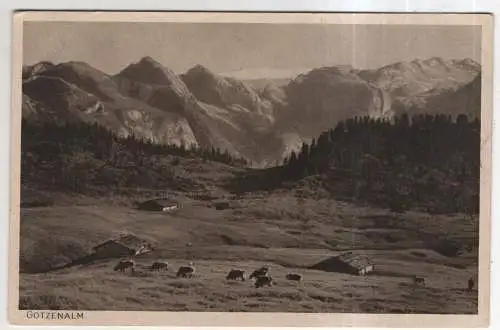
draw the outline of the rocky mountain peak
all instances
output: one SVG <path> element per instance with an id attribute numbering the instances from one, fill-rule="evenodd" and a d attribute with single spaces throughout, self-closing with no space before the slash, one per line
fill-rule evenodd
<path id="1" fill-rule="evenodd" d="M 23 66 L 22 73 L 22 78 L 24 79 L 28 79 L 39 74 L 40 74 L 54 66 L 53 62 L 47 61 L 43 61 L 36 63 L 36 64 Z"/>
<path id="2" fill-rule="evenodd" d="M 162 65 L 151 57 L 146 56 L 143 57 L 137 62 L 129 65 L 117 74 L 117 76 L 128 79 L 134 81 L 138 81 L 143 83 L 159 85 L 171 85 L 174 80 L 179 79 L 172 70 Z"/>

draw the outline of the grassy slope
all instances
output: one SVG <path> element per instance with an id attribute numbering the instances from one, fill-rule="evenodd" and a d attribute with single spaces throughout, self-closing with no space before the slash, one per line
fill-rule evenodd
<path id="1" fill-rule="evenodd" d="M 45 308 L 99 310 L 229 311 L 304 312 L 371 312 L 412 313 L 474 313 L 477 309 L 477 292 L 468 293 L 462 288 L 466 277 L 442 266 L 425 266 L 426 271 L 433 274 L 425 288 L 414 288 L 407 278 L 375 276 L 365 278 L 317 271 L 304 271 L 305 282 L 300 285 L 283 280 L 284 276 L 290 269 L 271 264 L 272 275 L 277 278 L 277 286 L 255 289 L 249 281 L 241 282 L 223 280 L 228 268 L 237 267 L 249 269 L 261 264 L 257 262 L 236 262 L 211 260 L 198 262 L 199 277 L 192 279 L 176 279 L 173 271 L 165 273 L 156 273 L 140 270 L 135 275 L 121 274 L 111 271 L 114 263 L 110 262 L 64 271 L 54 274 L 21 276 L 21 308 Z M 397 268 L 406 266 L 416 269 L 426 265 L 419 264 L 400 263 Z M 173 266 L 185 264 L 185 260 L 171 260 Z"/>
<path id="2" fill-rule="evenodd" d="M 43 274 L 20 274 L 21 308 L 112 309 L 117 310 L 275 311 L 330 312 L 415 312 L 438 313 L 475 313 L 477 309 L 477 293 L 464 292 L 467 278 L 475 272 L 475 253 L 452 258 L 445 257 L 430 249 L 432 239 L 452 239 L 467 245 L 473 238 L 473 226 L 460 215 L 431 217 L 425 214 L 411 213 L 396 217 L 386 211 L 327 200 L 306 200 L 305 208 L 300 208 L 292 192 L 261 196 L 251 195 L 231 199 L 231 208 L 224 210 L 211 209 L 209 201 L 196 201 L 184 198 L 181 210 L 169 214 L 142 212 L 93 200 L 81 201 L 79 205 L 52 206 L 45 208 L 22 209 L 21 232 L 21 264 L 30 265 L 40 262 L 61 265 L 75 257 L 89 252 L 92 246 L 121 232 L 127 232 L 158 242 L 159 250 L 138 259 L 140 272 L 134 276 L 112 272 L 115 259 Z M 303 269 L 344 248 L 362 250 L 374 259 L 378 274 L 366 278 Z M 230 268 L 237 267 L 249 271 L 264 263 L 269 264 L 277 283 L 276 287 L 256 289 L 249 282 L 225 283 L 224 276 Z M 198 263 L 199 278 L 188 280 L 174 279 L 176 268 L 194 258 Z M 174 266 L 167 274 L 153 274 L 140 269 L 159 258 L 168 260 Z M 305 274 L 303 287 L 284 281 L 284 275 L 291 271 Z M 408 277 L 414 274 L 426 277 L 427 288 L 413 288 Z M 304 219 L 310 219 L 307 231 L 304 226 Z M 188 241 L 194 243 L 192 248 L 185 247 Z"/>

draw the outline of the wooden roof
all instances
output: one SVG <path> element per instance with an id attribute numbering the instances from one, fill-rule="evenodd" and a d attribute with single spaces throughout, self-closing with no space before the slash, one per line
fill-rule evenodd
<path id="1" fill-rule="evenodd" d="M 348 252 L 335 257 L 334 257 L 356 268 L 361 268 L 373 265 L 373 263 L 368 257 L 351 252 Z"/>
<path id="2" fill-rule="evenodd" d="M 97 249 L 103 246 L 107 245 L 111 243 L 118 244 L 133 250 L 135 250 L 141 246 L 141 244 L 145 243 L 145 242 L 137 237 L 137 236 L 129 234 L 125 234 L 113 239 L 108 240 L 94 247 L 94 249 Z"/>
<path id="3" fill-rule="evenodd" d="M 330 257 L 321 261 L 313 266 L 311 268 L 318 269 L 329 268 L 330 262 L 332 265 L 339 262 L 339 261 L 352 267 L 358 269 L 363 268 L 374 264 L 368 257 L 355 253 L 351 252 L 347 252 L 342 254 L 335 256 Z"/>
<path id="4" fill-rule="evenodd" d="M 139 205 L 157 205 L 163 207 L 167 207 L 176 206 L 179 204 L 174 201 L 167 199 L 152 199 L 150 200 L 149 200 L 139 203 Z"/>

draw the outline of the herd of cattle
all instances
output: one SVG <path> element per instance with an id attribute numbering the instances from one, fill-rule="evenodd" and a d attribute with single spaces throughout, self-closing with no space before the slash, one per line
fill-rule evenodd
<path id="1" fill-rule="evenodd" d="M 255 287 L 258 288 L 264 286 L 271 286 L 276 284 L 272 277 L 269 274 L 269 267 L 264 266 L 253 271 L 248 278 L 250 280 L 255 278 Z M 189 262 L 189 266 L 182 266 L 177 270 L 176 277 L 185 278 L 192 278 L 196 271 L 194 262 Z M 132 273 L 135 272 L 136 262 L 130 258 L 129 260 L 121 261 L 114 267 L 114 270 L 124 272 L 128 269 L 130 269 Z M 226 280 L 238 280 L 245 281 L 245 271 L 236 269 L 231 269 L 226 277 Z M 150 271 L 168 271 L 168 262 L 154 262 L 149 268 Z M 290 281 L 301 282 L 303 278 L 302 275 L 293 273 L 288 273 L 285 278 Z M 413 276 L 412 279 L 414 285 L 420 285 L 425 286 L 425 279 L 422 277 Z M 471 292 L 475 284 L 473 277 L 469 277 L 467 284 L 467 290 Z"/>
<path id="2" fill-rule="evenodd" d="M 257 288 L 265 286 L 271 286 L 276 284 L 269 272 L 269 267 L 263 266 L 253 271 L 248 278 L 250 280 L 255 278 L 255 287 Z M 196 271 L 194 262 L 190 262 L 188 266 L 180 266 L 177 271 L 176 277 L 181 278 L 192 278 Z M 126 260 L 124 261 L 120 261 L 114 268 L 114 270 L 124 272 L 129 269 L 134 274 L 136 267 L 136 262 L 133 260 Z M 226 275 L 226 280 L 238 280 L 245 281 L 245 270 L 233 269 Z M 154 262 L 149 268 L 150 271 L 166 271 L 170 268 L 167 262 Z M 300 274 L 290 273 L 286 275 L 286 279 L 290 281 L 301 282 L 303 277 Z"/>

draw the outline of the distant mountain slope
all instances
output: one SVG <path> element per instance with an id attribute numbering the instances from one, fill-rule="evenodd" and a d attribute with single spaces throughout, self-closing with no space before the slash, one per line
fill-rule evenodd
<path id="1" fill-rule="evenodd" d="M 147 56 L 140 59 L 137 63 L 133 63 L 128 66 L 121 71 L 115 76 L 126 78 L 130 80 L 136 81 L 148 84 L 163 85 L 169 85 L 173 83 L 175 79 L 175 73 L 169 69 L 163 66 L 158 62 L 152 58 Z"/>
<path id="2" fill-rule="evenodd" d="M 180 76 L 175 75 L 172 71 L 151 59 L 147 58 L 129 66 L 113 78 L 118 85 L 121 93 L 138 99 L 162 111 L 174 112 L 187 120 L 199 145 L 203 147 L 214 147 L 227 150 L 235 155 L 246 157 L 256 162 L 261 162 L 272 156 L 267 148 L 260 148 L 255 145 L 256 135 L 270 129 L 273 119 L 272 102 L 261 98 L 255 91 L 242 82 L 229 78 L 218 76 L 202 66 L 195 66 L 185 74 Z M 154 73 L 151 81 L 155 84 L 148 84 L 148 73 Z"/>
<path id="3" fill-rule="evenodd" d="M 52 66 L 41 73 L 42 76 L 59 78 L 97 96 L 104 101 L 110 101 L 120 99 L 120 96 L 113 81 L 110 76 L 84 62 L 74 61 L 70 61 Z"/>
<path id="4" fill-rule="evenodd" d="M 474 80 L 466 84 L 453 89 L 440 90 L 433 89 L 427 92 L 406 99 L 404 105 L 400 107 L 400 112 L 405 112 L 411 115 L 422 113 L 433 114 L 444 114 L 454 116 L 458 114 L 465 114 L 471 118 L 481 118 L 481 75 L 478 75 Z"/>
<path id="5" fill-rule="evenodd" d="M 44 61 L 31 65 L 23 66 L 22 71 L 22 78 L 23 80 L 31 78 L 48 69 L 55 65 L 54 64 L 48 61 Z"/>
<path id="6" fill-rule="evenodd" d="M 260 79 L 245 79 L 241 81 L 243 81 L 254 89 L 258 91 L 261 91 L 267 87 L 268 85 L 272 85 L 281 88 L 285 87 L 288 84 L 293 80 L 295 76 L 294 77 L 286 78 L 272 78 L 268 79 L 264 78 Z"/>
<path id="7" fill-rule="evenodd" d="M 123 136 L 134 134 L 140 137 L 147 138 L 159 143 L 183 144 L 187 145 L 196 144 L 196 140 L 186 120 L 173 112 L 162 112 L 135 98 L 128 97 L 120 92 L 118 85 L 106 74 L 82 62 L 69 62 L 56 65 L 44 71 L 39 75 L 23 82 L 23 92 L 26 96 L 42 105 L 45 111 L 37 114 L 39 118 L 49 119 L 66 120 L 78 118 L 87 121 L 97 122 Z"/>
<path id="8" fill-rule="evenodd" d="M 23 117 L 49 120 L 97 122 L 125 137 L 131 134 L 160 143 L 196 145 L 206 148 L 219 148 L 248 159 L 258 166 L 266 166 L 280 160 L 322 131 L 334 126 L 338 121 L 355 116 L 368 116 L 374 118 L 388 118 L 401 113 L 416 113 L 479 114 L 480 86 L 480 65 L 470 60 L 444 60 L 436 58 L 391 64 L 375 70 L 360 70 L 347 66 L 337 66 L 317 68 L 293 78 L 240 80 L 215 73 L 198 64 L 180 76 L 150 57 L 144 57 L 126 67 L 116 75 L 111 76 L 83 62 L 72 61 L 58 64 L 43 62 L 23 67 Z"/>
<path id="9" fill-rule="evenodd" d="M 358 77 L 356 70 L 349 67 L 326 67 L 315 69 L 294 79 L 285 89 L 288 106 L 283 110 L 279 119 L 279 124 L 284 131 L 295 132 L 302 136 L 312 137 L 319 132 L 327 129 L 341 120 L 352 117 L 368 115 L 375 118 L 391 116 L 390 109 L 390 98 L 385 95 L 383 90 Z"/>
<path id="10" fill-rule="evenodd" d="M 400 62 L 388 65 L 375 70 L 359 70 L 358 75 L 362 78 L 389 92 L 395 100 L 427 92 L 431 90 L 445 90 L 459 87 L 472 81 L 480 72 L 481 68 L 479 64 L 470 59 L 458 60 L 444 60 L 437 57 L 424 60 L 414 60 L 410 62 Z"/>
<path id="11" fill-rule="evenodd" d="M 220 107 L 239 108 L 245 109 L 251 112 L 261 115 L 270 121 L 273 121 L 272 104 L 267 100 L 262 99 L 259 94 L 244 82 L 231 78 L 223 77 L 215 74 L 208 69 L 200 65 L 197 65 L 189 70 L 187 73 L 181 76 L 188 89 L 194 94 L 197 99 L 205 103 Z"/>
<path id="12" fill-rule="evenodd" d="M 44 114 L 34 111 L 32 112 L 38 116 L 42 115 L 55 121 L 61 121 L 86 120 L 85 116 L 89 114 L 86 109 L 94 106 L 99 100 L 95 95 L 91 94 L 72 84 L 60 78 L 48 76 L 38 76 L 28 81 L 23 84 L 23 90 L 25 94 L 25 103 L 35 106 L 32 101 L 44 103 Z"/>
<path id="13" fill-rule="evenodd" d="M 38 108 L 37 102 L 33 101 L 29 96 L 23 93 L 22 98 L 22 117 L 25 118 L 34 118 L 38 116 L 38 112 L 40 111 Z"/>
<path id="14" fill-rule="evenodd" d="M 196 95 L 191 92 L 182 79 L 167 68 L 147 56 L 130 65 L 115 76 L 110 76 L 82 62 L 70 62 L 44 67 L 31 77 L 28 73 L 34 70 L 25 69 L 27 78 L 24 82 L 23 89 L 24 96 L 23 107 L 26 117 L 36 112 L 39 119 L 62 121 L 82 120 L 89 122 L 97 122 L 124 136 L 132 134 L 161 143 L 183 144 L 187 146 L 196 145 L 206 148 L 213 147 L 228 151 L 237 156 L 244 156 L 257 163 L 265 164 L 268 159 L 275 159 L 276 149 L 282 147 L 272 141 L 273 136 L 269 133 L 274 120 L 273 113 L 274 102 L 279 102 L 279 97 L 285 97 L 274 91 L 268 90 L 266 95 L 273 95 L 273 100 L 267 100 L 244 83 L 233 79 L 220 77 L 198 66 L 189 71 L 184 77 Z M 268 143 L 263 147 L 259 143 L 264 136 Z"/>
<path id="15" fill-rule="evenodd" d="M 285 92 L 283 86 L 278 85 L 274 82 L 269 82 L 263 87 L 257 90 L 262 98 L 269 100 L 274 106 L 276 111 L 279 111 L 279 109 L 287 104 L 287 97 Z"/>

